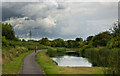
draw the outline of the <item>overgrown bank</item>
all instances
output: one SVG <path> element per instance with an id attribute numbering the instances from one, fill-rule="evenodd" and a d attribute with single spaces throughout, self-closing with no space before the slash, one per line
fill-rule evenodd
<path id="1" fill-rule="evenodd" d="M 93 65 L 94 66 L 101 66 L 105 68 L 106 68 L 108 69 L 104 70 L 104 73 L 107 74 L 120 74 L 120 64 L 119 66 L 120 62 L 120 48 L 109 49 L 105 47 L 101 47 L 99 48 L 92 48 L 86 49 L 84 53 L 84 57 L 88 58 L 89 60 Z"/>
<path id="2" fill-rule="evenodd" d="M 2 65 L 2 74 L 18 74 L 19 73 L 22 66 L 22 62 L 25 56 L 33 52 L 34 51 L 28 51 L 30 52 L 23 53 L 18 56 L 19 57 L 12 58 L 12 60 L 8 61 L 10 62 L 4 63 Z"/>

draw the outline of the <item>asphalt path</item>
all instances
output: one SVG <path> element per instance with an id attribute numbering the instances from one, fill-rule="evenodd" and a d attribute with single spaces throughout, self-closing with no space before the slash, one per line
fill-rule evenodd
<path id="1" fill-rule="evenodd" d="M 22 69 L 20 71 L 20 75 L 27 74 L 28 74 L 31 75 L 29 74 L 36 75 L 45 76 L 45 74 L 41 67 L 40 66 L 35 60 L 35 56 L 39 51 L 43 51 L 42 50 L 38 50 L 36 53 L 34 52 L 26 56 L 23 62 Z"/>

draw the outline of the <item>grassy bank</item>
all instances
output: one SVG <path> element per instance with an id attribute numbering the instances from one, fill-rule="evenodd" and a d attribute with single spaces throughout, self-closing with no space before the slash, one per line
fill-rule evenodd
<path id="1" fill-rule="evenodd" d="M 52 62 L 52 58 L 51 60 L 50 57 L 47 55 L 46 54 L 47 50 L 46 50 L 39 52 L 36 56 L 36 60 L 41 67 L 42 67 L 46 74 L 50 75 L 51 74 L 103 74 L 103 71 L 101 67 L 62 67 L 52 64 L 53 60 Z"/>
<path id="2" fill-rule="evenodd" d="M 22 62 L 25 56 L 33 52 L 34 51 L 28 51 L 28 52 L 20 54 L 19 56 L 14 58 L 10 61 L 4 64 L 2 64 L 2 74 L 18 74 L 21 68 L 22 64 Z"/>
<path id="3" fill-rule="evenodd" d="M 22 63 L 22 61 L 26 55 L 32 52 L 32 51 L 29 50 L 34 50 L 35 46 L 37 46 L 39 50 L 40 49 L 46 49 L 50 47 L 46 46 L 40 44 L 36 42 L 23 42 L 19 41 L 7 40 L 3 38 L 2 43 L 2 74 L 18 74 L 18 73 L 20 70 Z"/>

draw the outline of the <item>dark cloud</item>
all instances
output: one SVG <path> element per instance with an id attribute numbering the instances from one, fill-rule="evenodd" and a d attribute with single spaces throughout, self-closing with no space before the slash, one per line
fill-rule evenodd
<path id="1" fill-rule="evenodd" d="M 52 2 L 30 2 L 18 2 L 20 3 L 15 2 L 9 3 L 11 2 L 5 3 L 7 2 L 3 3 L 2 11 L 3 13 L 3 18 L 4 22 L 7 22 L 12 24 L 14 28 L 15 32 L 16 35 L 20 37 L 29 37 L 28 33 L 29 33 L 30 30 L 32 30 L 32 37 L 37 38 L 47 37 L 52 39 L 53 38 L 60 38 L 69 39 L 73 39 L 77 37 L 81 37 L 85 39 L 87 36 L 91 35 L 95 35 L 95 34 L 109 29 L 113 23 L 114 22 L 116 21 L 117 17 L 117 3 L 111 3 L 101 2 L 103 3 L 95 2 L 88 2 L 66 3 L 58 3 L 54 1 Z M 17 18 L 12 18 L 12 17 L 16 17 Z M 7 20 L 8 19 L 10 20 Z"/>
<path id="2" fill-rule="evenodd" d="M 19 17 L 17 18 L 22 17 L 24 17 L 20 14 L 16 13 L 10 9 L 6 8 L 3 7 L 2 10 L 2 21 L 4 21 L 12 17 Z"/>

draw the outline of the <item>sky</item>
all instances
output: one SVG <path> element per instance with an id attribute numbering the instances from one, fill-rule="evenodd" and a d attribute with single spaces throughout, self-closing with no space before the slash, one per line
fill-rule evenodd
<path id="1" fill-rule="evenodd" d="M 46 37 L 50 39 L 61 38 L 66 40 L 67 39 L 74 39 L 77 37 L 81 37 L 84 39 L 85 39 L 89 36 L 93 35 L 93 36 L 101 32 L 109 30 L 111 28 L 112 28 L 114 22 L 116 22 L 118 18 L 118 2 L 58 2 L 54 1 L 50 2 L 3 2 L 2 5 L 2 20 L 5 24 L 6 22 L 12 24 L 13 27 L 15 32 L 15 35 L 21 38 L 29 39 L 29 32 L 31 29 L 32 33 L 32 38 L 36 39 L 40 39 L 41 38 Z"/>

